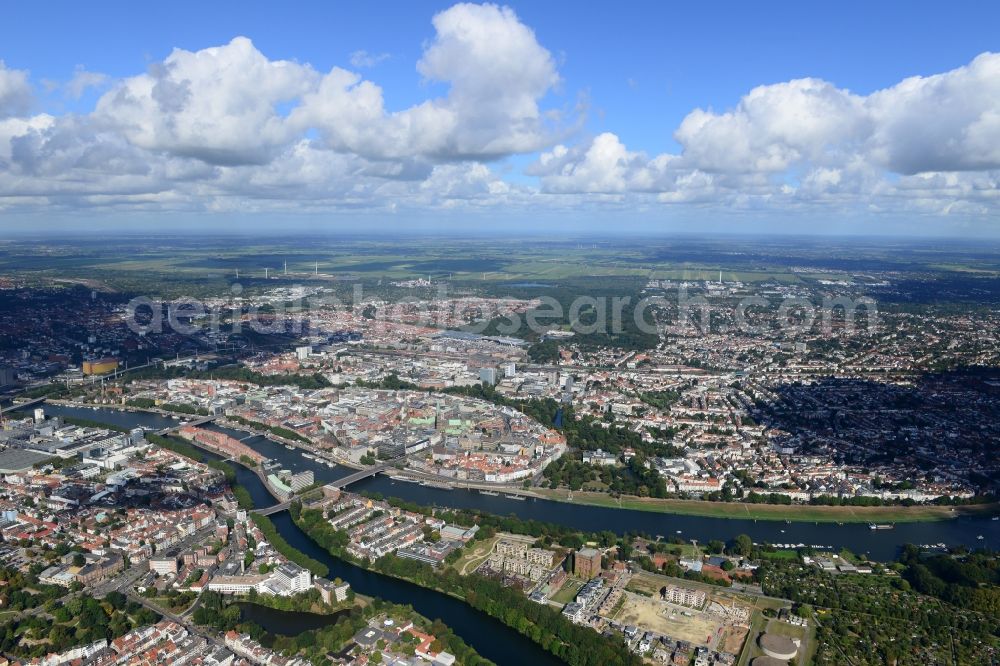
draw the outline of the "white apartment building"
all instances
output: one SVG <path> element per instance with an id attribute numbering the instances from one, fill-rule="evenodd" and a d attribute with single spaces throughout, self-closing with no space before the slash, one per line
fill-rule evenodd
<path id="1" fill-rule="evenodd" d="M 149 559 L 149 569 L 159 575 L 176 574 L 178 570 L 177 558 L 173 557 L 157 557 Z"/>

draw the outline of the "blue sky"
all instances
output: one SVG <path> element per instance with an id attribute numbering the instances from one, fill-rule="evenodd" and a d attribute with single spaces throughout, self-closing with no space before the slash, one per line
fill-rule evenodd
<path id="1" fill-rule="evenodd" d="M 994 234 L 1000 154 L 988 144 L 999 136 L 1000 62 L 988 55 L 999 50 L 1000 5 L 993 3 L 768 3 L 612 3 L 542 2 L 466 8 L 443 2 L 291 3 L 121 3 L 43 5 L 8 3 L 0 36 L 0 212 L 11 220 L 64 219 L 88 216 L 125 223 L 146 217 L 275 219 L 304 215 L 333 220 L 421 218 L 524 221 L 535 215 L 593 226 L 611 218 L 642 226 L 717 222 L 794 228 L 806 216 L 864 230 Z M 149 90 L 134 77 L 171 78 L 178 99 L 206 98 L 233 69 L 247 70 L 257 55 L 269 63 L 289 59 L 306 70 L 278 83 L 263 105 L 288 126 L 278 128 L 257 109 L 244 137 L 232 127 L 246 122 L 232 110 L 244 94 L 205 101 L 198 114 L 149 106 L 114 109 L 113 94 Z M 174 48 L 193 53 L 230 44 L 239 35 L 253 44 L 219 65 L 168 63 Z M 377 87 L 382 102 L 346 123 L 341 115 L 359 103 L 340 94 L 363 81 Z M 318 82 L 336 66 L 359 76 L 322 101 Z M 436 121 L 416 118 L 421 104 L 441 111 Z M 436 15 L 455 19 L 447 35 L 431 21 Z M 899 88 L 901 80 L 924 76 L 917 91 Z M 247 96 L 260 85 L 251 76 L 241 82 Z M 492 44 L 469 43 L 493 29 Z M 766 86 L 753 106 L 745 97 L 760 86 Z M 947 100 L 964 100 L 959 114 Z M 436 44 L 439 61 L 428 64 Z M 468 72 L 454 64 L 468 59 Z"/>

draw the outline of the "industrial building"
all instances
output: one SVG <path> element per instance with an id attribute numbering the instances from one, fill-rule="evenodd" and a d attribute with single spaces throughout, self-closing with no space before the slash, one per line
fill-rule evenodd
<path id="1" fill-rule="evenodd" d="M 109 357 L 99 359 L 83 361 L 81 370 L 84 375 L 99 375 L 108 374 L 114 372 L 118 369 L 119 363 L 117 359 Z"/>

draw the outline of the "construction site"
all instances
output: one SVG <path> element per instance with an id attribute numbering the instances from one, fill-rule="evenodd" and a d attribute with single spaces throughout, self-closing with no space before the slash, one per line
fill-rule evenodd
<path id="1" fill-rule="evenodd" d="M 624 602 L 617 611 L 606 619 L 620 625 L 630 625 L 697 646 L 706 646 L 712 651 L 736 654 L 740 652 L 749 630 L 754 600 L 719 588 L 641 571 L 632 576 L 624 591 Z"/>

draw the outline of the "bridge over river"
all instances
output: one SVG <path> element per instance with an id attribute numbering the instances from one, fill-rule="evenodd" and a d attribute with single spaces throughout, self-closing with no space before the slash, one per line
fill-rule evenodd
<path id="1" fill-rule="evenodd" d="M 173 426 L 165 428 L 156 432 L 157 435 L 164 436 L 188 426 L 196 427 L 214 421 L 220 417 L 217 415 L 199 417 L 198 419 L 191 421 L 183 422 Z"/>
<path id="2" fill-rule="evenodd" d="M 5 398 L 0 399 L 0 415 L 2 415 L 4 411 L 9 412 L 26 410 L 46 402 L 47 398 L 43 396 L 35 399 L 22 402 L 15 402 L 13 399 Z M 10 400 L 11 404 L 4 406 L 2 402 L 6 400 Z"/>
<path id="3" fill-rule="evenodd" d="M 394 467 L 395 463 L 405 458 L 405 456 L 386 461 L 378 465 L 357 471 L 349 475 L 327 483 L 324 487 L 334 488 L 340 490 L 352 484 L 367 478 L 369 478 Z M 257 511 L 260 515 L 269 516 L 288 509 L 294 498 Z"/>
<path id="4" fill-rule="evenodd" d="M 360 480 L 374 476 L 379 473 L 383 472 L 392 467 L 401 458 L 387 461 L 379 465 L 354 472 L 354 473 L 331 482 L 327 486 L 342 489 Z"/>

